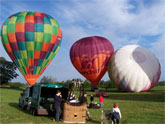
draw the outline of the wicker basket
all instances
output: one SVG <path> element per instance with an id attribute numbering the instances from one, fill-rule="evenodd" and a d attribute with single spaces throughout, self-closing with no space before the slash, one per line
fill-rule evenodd
<path id="1" fill-rule="evenodd" d="M 85 123 L 86 121 L 86 110 L 87 106 L 86 104 L 76 105 L 72 105 L 68 103 L 64 103 L 63 114 L 63 122 L 66 123 Z"/>

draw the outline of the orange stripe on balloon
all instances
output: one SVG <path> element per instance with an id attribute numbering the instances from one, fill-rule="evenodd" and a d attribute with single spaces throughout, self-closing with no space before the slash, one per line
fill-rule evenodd
<path id="1" fill-rule="evenodd" d="M 43 41 L 41 51 L 48 51 L 50 43 L 44 42 Z"/>
<path id="2" fill-rule="evenodd" d="M 53 35 L 52 34 L 50 43 L 55 44 L 57 39 L 57 35 Z"/>
<path id="3" fill-rule="evenodd" d="M 58 36 L 62 38 L 62 32 L 60 28 L 58 28 Z"/>
<path id="4" fill-rule="evenodd" d="M 29 72 L 29 67 L 24 67 L 27 73 Z"/>
<path id="5" fill-rule="evenodd" d="M 15 33 L 8 33 L 8 38 L 10 42 L 16 42 L 17 40 L 16 41 L 16 37 Z"/>
<path id="6" fill-rule="evenodd" d="M 40 73 L 40 75 L 43 73 L 46 68 L 47 67 L 43 67 Z"/>
<path id="7" fill-rule="evenodd" d="M 5 47 L 7 50 L 7 52 L 12 52 L 12 51 L 11 47 L 9 43 L 7 43 L 6 42 Z"/>
<path id="8" fill-rule="evenodd" d="M 32 15 L 27 15 L 25 18 L 25 23 L 34 23 L 34 16 Z"/>
<path id="9" fill-rule="evenodd" d="M 51 62 L 51 59 L 46 66 L 47 68 Z"/>
<path id="10" fill-rule="evenodd" d="M 24 23 L 16 23 L 15 26 L 15 32 L 25 32 L 25 27 Z"/>
<path id="11" fill-rule="evenodd" d="M 32 66 L 33 65 L 32 61 L 33 63 L 33 59 L 28 59 L 29 66 Z"/>
<path id="12" fill-rule="evenodd" d="M 42 13 L 38 12 L 34 12 L 34 16 L 42 16 Z"/>
<path id="13" fill-rule="evenodd" d="M 34 59 L 39 59 L 40 57 L 40 55 L 41 51 L 34 51 Z"/>

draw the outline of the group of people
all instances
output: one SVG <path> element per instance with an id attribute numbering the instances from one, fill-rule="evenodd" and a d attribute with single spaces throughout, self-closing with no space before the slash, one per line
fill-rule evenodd
<path id="1" fill-rule="evenodd" d="M 61 111 L 61 104 L 63 100 L 62 98 L 61 91 L 59 90 L 57 90 L 57 92 L 54 98 L 54 103 L 55 115 L 53 119 L 55 121 L 60 121 Z M 87 93 L 85 92 L 79 99 L 80 103 L 87 103 L 88 106 L 87 97 Z M 70 101 L 75 99 L 75 95 L 72 94 L 70 90 L 68 93 L 68 96 L 67 100 Z M 86 107 L 87 116 L 89 120 L 92 120 L 89 112 L 87 108 Z"/>
<path id="2" fill-rule="evenodd" d="M 57 90 L 57 92 L 54 98 L 54 108 L 56 112 L 53 120 L 58 121 L 60 121 L 61 111 L 61 104 L 63 100 L 62 98 L 61 91 Z M 119 122 L 120 117 L 121 119 L 121 113 L 117 103 L 114 103 L 114 105 L 112 109 L 112 112 L 110 116 L 114 124 L 116 123 L 118 124 Z M 85 92 L 79 99 L 80 103 L 86 103 L 88 107 L 89 105 L 87 99 L 87 93 Z M 75 99 L 75 95 L 71 94 L 71 91 L 68 92 L 68 96 L 67 100 L 71 100 Z M 88 119 L 89 120 L 91 121 L 92 119 L 88 110 L 88 108 L 86 108 L 87 115 Z M 105 105 L 103 103 L 103 96 L 100 96 L 99 99 L 101 106 Z M 94 101 L 94 97 L 95 96 L 91 95 L 90 100 L 92 102 Z"/>
<path id="3" fill-rule="evenodd" d="M 101 107 L 104 106 L 103 101 L 103 97 L 104 96 L 100 95 L 99 100 Z M 94 99 L 94 97 L 91 93 L 90 100 L 90 102 L 93 103 Z"/>
<path id="4" fill-rule="evenodd" d="M 119 120 L 121 119 L 121 114 L 120 110 L 118 106 L 118 103 L 115 102 L 113 108 L 111 109 L 112 113 L 109 114 L 109 119 L 110 117 L 113 122 L 113 124 L 117 124 L 115 123 L 119 124 Z M 100 106 L 103 107 L 104 105 L 103 101 L 103 97 L 101 94 L 99 98 Z M 91 104 L 94 100 L 94 96 L 92 95 L 91 94 L 90 98 Z"/>

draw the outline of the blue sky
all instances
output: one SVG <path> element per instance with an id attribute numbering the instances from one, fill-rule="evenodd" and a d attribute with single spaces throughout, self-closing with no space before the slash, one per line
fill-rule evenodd
<path id="1" fill-rule="evenodd" d="M 56 81 L 63 81 L 74 78 L 78 78 L 85 79 L 75 69 L 72 65 L 69 56 L 69 50 L 73 43 L 83 37 L 92 36 L 96 35 L 105 37 L 111 41 L 113 45 L 115 50 L 119 49 L 125 45 L 135 44 L 139 45 L 148 49 L 155 54 L 159 61 L 161 65 L 161 76 L 160 80 L 165 80 L 165 16 L 165 0 L 0 0 L 0 24 L 2 25 L 3 21 L 9 16 L 15 13 L 22 11 L 34 11 L 43 12 L 50 15 L 56 19 L 59 23 L 62 29 L 63 35 L 62 44 L 60 49 L 54 59 L 41 76 L 38 80 L 39 82 L 43 75 L 48 75 L 52 76 L 58 80 Z M 1 42 L 0 45 L 0 56 L 4 57 L 8 60 L 10 60 L 3 47 Z M 19 74 L 18 78 L 11 81 L 26 82 L 21 74 L 17 69 L 17 71 Z M 107 72 L 102 79 L 109 80 Z"/>

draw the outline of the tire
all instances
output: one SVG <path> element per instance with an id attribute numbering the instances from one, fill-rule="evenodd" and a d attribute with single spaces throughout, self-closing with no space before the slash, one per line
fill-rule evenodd
<path id="1" fill-rule="evenodd" d="M 23 101 L 22 109 L 25 110 L 27 106 L 24 105 L 24 103 Z"/>
<path id="2" fill-rule="evenodd" d="M 21 109 L 21 105 L 20 101 L 21 101 L 19 97 L 19 104 L 18 105 Z"/>
<path id="3" fill-rule="evenodd" d="M 31 106 L 30 108 L 30 114 L 34 113 L 33 112 L 33 108 Z"/>
<path id="4" fill-rule="evenodd" d="M 21 108 L 21 106 L 19 102 L 18 106 Z"/>
<path id="5" fill-rule="evenodd" d="M 37 116 L 37 109 L 33 108 L 32 110 L 32 114 L 33 116 Z"/>

